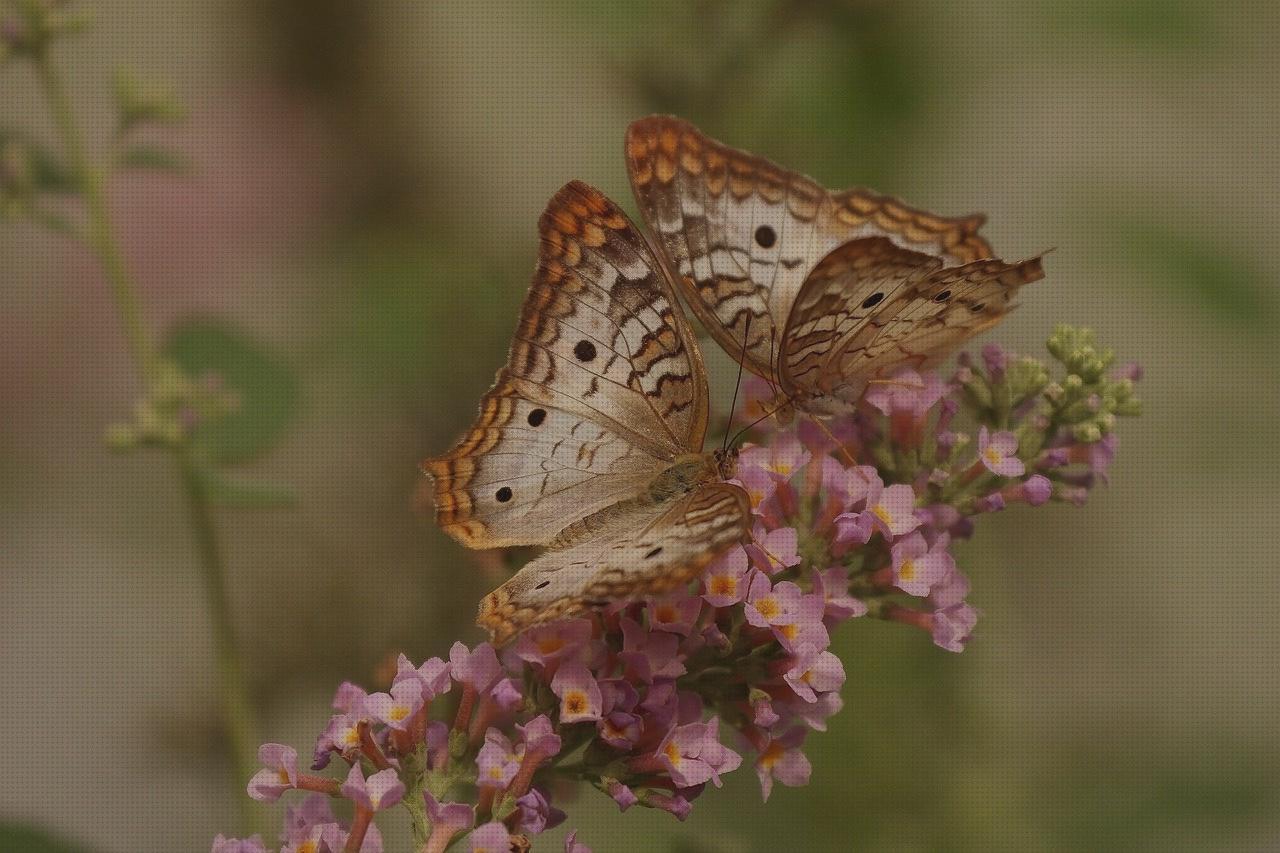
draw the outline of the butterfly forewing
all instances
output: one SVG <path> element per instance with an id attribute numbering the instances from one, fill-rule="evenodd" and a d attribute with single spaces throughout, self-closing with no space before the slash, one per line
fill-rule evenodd
<path id="1" fill-rule="evenodd" d="M 540 224 L 540 257 L 505 368 L 482 400 L 478 421 L 450 452 L 423 464 L 434 479 L 438 523 L 451 535 L 473 548 L 550 542 L 568 523 L 638 493 L 678 456 L 700 448 L 706 426 L 707 396 L 704 369 L 660 267 L 642 237 L 616 206 L 596 190 L 577 182 L 567 185 L 550 202 Z"/>
<path id="2" fill-rule="evenodd" d="M 713 558 L 748 535 L 752 516 L 749 499 L 740 487 L 726 483 L 713 483 L 702 486 L 677 500 L 619 507 L 593 532 L 567 547 L 550 550 L 530 563 L 482 601 L 478 623 L 490 631 L 499 644 L 529 626 L 571 617 L 618 600 L 675 589 L 696 577 Z"/>
<path id="3" fill-rule="evenodd" d="M 804 261 L 809 256 L 819 257 L 839 241 L 835 235 L 823 232 L 818 224 L 820 207 L 831 204 L 824 191 L 805 177 L 784 172 L 763 159 L 720 145 L 678 119 L 656 116 L 633 123 L 628 130 L 626 152 L 632 186 L 647 224 L 678 274 L 694 311 L 726 350 L 745 357 L 748 367 L 766 377 L 771 374 L 787 310 L 807 271 Z M 743 344 L 749 323 L 750 339 Z"/>
<path id="4" fill-rule="evenodd" d="M 666 464 L 621 436 L 620 432 L 548 402 L 557 395 L 539 392 L 537 386 L 517 387 L 504 368 L 495 387 L 482 399 L 480 419 L 450 452 L 423 464 L 434 480 L 436 520 L 447 533 L 470 547 L 497 547 L 524 544 L 542 544 L 554 538 L 566 525 L 566 517 L 598 511 L 645 488 Z"/>
<path id="5" fill-rule="evenodd" d="M 858 189 L 832 194 L 807 177 L 708 138 L 687 122 L 667 116 L 652 116 L 633 123 L 628 130 L 626 151 L 631 184 L 646 220 L 679 275 L 692 307 L 721 345 L 736 357 L 745 353 L 746 366 L 769 379 L 776 379 L 783 331 L 803 283 L 820 259 L 837 246 L 862 236 L 884 236 L 899 245 L 961 262 L 990 256 L 990 248 L 976 233 L 983 217 L 943 218 L 912 208 L 894 199 Z M 743 343 L 750 317 L 750 339 Z"/>
<path id="6" fill-rule="evenodd" d="M 751 370 L 778 384 L 786 397 L 808 411 L 835 414 L 854 405 L 868 382 L 900 367 L 932 365 L 1005 314 L 1016 288 L 1041 276 L 1038 259 L 1013 265 L 992 259 L 991 246 L 977 233 L 984 216 L 941 217 L 860 188 L 832 194 L 802 175 L 712 140 L 684 121 L 656 115 L 631 124 L 625 146 L 632 185 L 641 208 L 701 320 L 720 344 Z"/>

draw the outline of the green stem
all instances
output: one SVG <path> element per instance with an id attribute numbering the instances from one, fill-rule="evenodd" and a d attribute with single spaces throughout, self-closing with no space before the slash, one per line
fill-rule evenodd
<path id="1" fill-rule="evenodd" d="M 159 376 L 159 360 L 153 340 L 143 318 L 140 301 L 127 271 L 122 254 L 114 237 L 114 230 L 104 192 L 104 175 L 89 159 L 81 132 L 68 96 L 58 71 L 47 55 L 47 48 L 42 47 L 33 54 L 36 69 L 64 145 L 72 172 L 77 178 L 88 209 L 89 223 L 87 238 L 90 246 L 97 256 L 109 281 L 132 355 L 150 390 Z"/>
<path id="2" fill-rule="evenodd" d="M 213 631 L 219 673 L 223 716 L 231 747 L 234 772 L 233 787 L 246 831 L 260 831 L 264 815 L 260 807 L 246 796 L 243 786 L 256 770 L 256 724 L 242 663 L 239 655 L 226 582 L 226 575 L 208 494 L 196 460 L 187 444 L 174 445 L 172 455 L 185 489 Z M 34 66 L 48 102 L 72 170 L 86 203 L 88 216 L 87 240 L 110 284 L 133 360 L 149 393 L 157 392 L 163 373 L 162 361 L 144 317 L 140 300 L 116 238 L 104 190 L 105 174 L 91 162 L 65 86 L 44 45 L 33 52 Z"/>
<path id="3" fill-rule="evenodd" d="M 242 819 L 247 826 L 254 827 L 263 817 L 262 810 L 244 793 L 244 786 L 257 768 L 257 725 L 238 648 L 222 556 L 207 491 L 199 469 L 188 448 L 176 447 L 173 454 L 187 494 L 190 516 L 200 558 L 201 575 L 212 625 L 219 671 L 224 723 L 230 743 L 235 776 L 232 780 L 236 798 L 241 807 Z"/>

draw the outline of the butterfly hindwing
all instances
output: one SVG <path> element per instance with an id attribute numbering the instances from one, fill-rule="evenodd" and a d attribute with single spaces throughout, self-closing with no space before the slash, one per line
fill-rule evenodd
<path id="1" fill-rule="evenodd" d="M 1040 256 L 1012 263 L 991 259 L 936 270 L 911 287 L 892 304 L 887 304 L 872 329 L 846 336 L 832 351 L 829 374 L 839 377 L 832 393 L 848 405 L 855 404 L 868 380 L 888 377 L 903 366 L 919 370 L 934 367 L 969 339 L 999 322 L 1014 307 L 1013 299 L 1020 287 L 1044 277 Z"/>
<path id="2" fill-rule="evenodd" d="M 740 487 L 727 483 L 708 483 L 675 500 L 620 506 L 580 541 L 548 551 L 532 561 L 482 601 L 478 623 L 489 630 L 498 644 L 530 626 L 571 617 L 619 600 L 672 590 L 691 581 L 720 553 L 749 534 L 752 518 L 749 498 Z"/>
<path id="3" fill-rule="evenodd" d="M 842 343 L 865 328 L 878 328 L 886 304 L 895 304 L 900 296 L 943 265 L 939 258 L 902 248 L 882 236 L 853 239 L 831 251 L 814 266 L 801 289 L 789 316 L 779 368 L 782 390 L 790 394 L 798 389 L 811 388 L 829 391 L 824 385 L 831 375 L 830 358 Z"/>
<path id="4" fill-rule="evenodd" d="M 1012 298 L 1020 286 L 1043 276 L 1039 257 L 1012 264 L 992 259 L 946 268 L 937 257 L 902 249 L 882 238 L 863 238 L 836 248 L 816 266 L 798 298 L 787 332 L 781 370 L 784 390 L 813 389 L 825 401 L 813 404 L 830 412 L 855 405 L 869 381 L 886 378 L 900 368 L 924 369 L 935 365 L 967 339 L 998 322 L 1012 307 Z"/>

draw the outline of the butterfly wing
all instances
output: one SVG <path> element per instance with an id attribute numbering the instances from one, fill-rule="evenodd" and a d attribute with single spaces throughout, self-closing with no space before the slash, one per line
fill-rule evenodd
<path id="1" fill-rule="evenodd" d="M 780 362 L 780 380 L 784 392 L 790 394 L 800 389 L 830 392 L 831 357 L 841 343 L 865 327 L 879 328 L 882 322 L 879 318 L 886 305 L 897 305 L 898 297 L 942 266 L 941 259 L 901 248 L 883 236 L 854 239 L 832 250 L 813 268 L 797 296 L 782 339 L 784 348 Z"/>
<path id="2" fill-rule="evenodd" d="M 887 377 L 902 367 L 921 369 L 936 365 L 966 340 L 998 322 L 1013 306 L 1012 299 L 1021 286 L 1044 277 L 1040 257 L 1014 263 L 990 259 L 944 268 L 939 258 L 904 249 L 882 237 L 857 239 L 834 249 L 816 265 L 798 296 L 784 336 L 781 377 L 784 390 L 805 389 L 827 398 L 815 408 L 835 406 L 833 412 L 856 404 L 868 382 Z"/>
<path id="3" fill-rule="evenodd" d="M 476 548 L 548 543 L 570 523 L 638 493 L 678 455 L 700 449 L 707 422 L 707 386 L 702 360 L 665 276 L 641 234 L 612 202 L 591 187 L 576 181 L 559 190 L 540 219 L 540 257 L 508 358 L 490 391 L 481 399 L 479 419 L 451 450 L 422 464 L 433 478 L 437 521 L 448 534 Z"/>
<path id="4" fill-rule="evenodd" d="M 688 123 L 669 116 L 651 116 L 634 122 L 627 130 L 626 155 L 633 190 L 643 214 L 700 320 L 727 352 L 743 356 L 746 368 L 776 382 L 782 335 L 794 303 L 814 266 L 835 247 L 862 236 L 882 236 L 902 247 L 938 256 L 955 264 L 992 256 L 989 245 L 976 233 L 984 217 L 944 218 L 910 207 L 897 200 L 858 188 L 832 194 L 809 178 L 710 139 Z"/>
<path id="5" fill-rule="evenodd" d="M 490 631 L 495 642 L 503 643 L 516 633 L 534 625 L 571 617 L 611 602 L 672 590 L 693 580 L 720 552 L 749 536 L 752 518 L 749 498 L 740 487 L 727 483 L 709 483 L 671 501 L 623 508 L 596 530 L 567 547 L 550 550 L 532 561 L 481 602 L 477 623 Z"/>

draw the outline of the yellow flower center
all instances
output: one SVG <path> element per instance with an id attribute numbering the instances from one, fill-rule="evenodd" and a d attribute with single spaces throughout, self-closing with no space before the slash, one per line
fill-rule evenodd
<path id="1" fill-rule="evenodd" d="M 873 509 L 873 513 L 883 522 L 887 525 L 892 525 L 892 517 L 888 510 L 883 505 L 877 504 Z"/>
<path id="2" fill-rule="evenodd" d="M 669 604 L 662 604 L 657 607 L 655 611 L 655 616 L 658 622 L 663 623 L 672 623 L 676 621 L 679 616 L 675 607 Z"/>
<path id="3" fill-rule="evenodd" d="M 588 704 L 587 696 L 584 692 L 577 690 L 573 690 L 566 693 L 562 703 L 562 714 L 580 714 L 586 711 Z"/>
<path id="4" fill-rule="evenodd" d="M 304 842 L 296 848 L 298 853 L 318 853 L 318 842 L 311 840 L 309 840 Z"/>
<path id="5" fill-rule="evenodd" d="M 760 614 L 767 619 L 771 618 L 780 612 L 780 608 L 775 598 L 771 596 L 766 596 L 755 602 L 755 607 Z"/>
<path id="6" fill-rule="evenodd" d="M 782 476 L 789 476 L 792 472 L 793 469 L 791 464 L 787 462 L 776 462 L 769 467 L 769 470 Z"/>
<path id="7" fill-rule="evenodd" d="M 359 745 L 359 736 L 357 727 L 348 727 L 342 733 L 338 741 L 341 746 L 349 748 Z"/>
<path id="8" fill-rule="evenodd" d="M 561 650 L 566 645 L 564 640 L 559 634 L 553 634 L 542 637 L 538 642 L 537 646 L 540 653 L 545 656 L 553 654 Z"/>
<path id="9" fill-rule="evenodd" d="M 488 776 L 494 780 L 500 780 L 503 774 L 501 766 L 492 766 L 488 772 Z"/>
<path id="10" fill-rule="evenodd" d="M 760 765 L 769 770 L 783 755 L 785 751 L 781 744 L 775 741 L 769 745 L 759 759 Z"/>
<path id="11" fill-rule="evenodd" d="M 710 588 L 712 593 L 716 595 L 735 595 L 737 592 L 737 579 L 731 576 L 721 575 L 714 575 L 711 577 Z"/>
<path id="12" fill-rule="evenodd" d="M 278 770 L 278 777 L 280 782 L 287 785 L 291 784 L 291 783 L 287 769 L 282 768 Z"/>
<path id="13" fill-rule="evenodd" d="M 406 718 L 409 714 L 409 707 L 404 705 L 396 705 L 391 708 L 389 714 L 390 720 L 398 722 Z"/>
<path id="14" fill-rule="evenodd" d="M 764 498 L 764 492 L 760 490 L 749 490 L 748 494 L 753 508 L 758 508 Z"/>
<path id="15" fill-rule="evenodd" d="M 806 670 L 800 678 L 799 680 L 807 684 L 811 684 L 812 674 L 812 670 Z"/>
<path id="16" fill-rule="evenodd" d="M 998 464 L 1003 460 L 1000 454 L 994 447 L 988 447 L 984 452 L 984 458 L 992 465 Z"/>
<path id="17" fill-rule="evenodd" d="M 795 624 L 787 624 L 779 627 L 779 630 L 784 637 L 789 640 L 793 640 L 798 636 L 799 630 L 799 626 Z"/>
<path id="18" fill-rule="evenodd" d="M 909 581 L 914 579 L 916 575 L 916 568 L 913 560 L 906 560 L 901 564 L 899 571 L 900 578 L 903 580 Z"/>
<path id="19" fill-rule="evenodd" d="M 674 741 L 670 741 L 664 749 L 664 752 L 673 766 L 679 766 L 681 760 L 681 756 L 678 747 Z"/>

